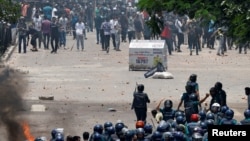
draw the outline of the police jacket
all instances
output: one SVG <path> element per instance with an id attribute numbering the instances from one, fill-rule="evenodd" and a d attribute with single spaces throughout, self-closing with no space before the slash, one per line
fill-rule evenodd
<path id="1" fill-rule="evenodd" d="M 134 97 L 131 109 L 136 108 L 147 108 L 147 103 L 150 103 L 150 101 L 147 94 L 142 92 L 134 92 L 133 97 L 134 95 Z"/>
<path id="2" fill-rule="evenodd" d="M 162 112 L 163 116 L 163 120 L 167 121 L 171 119 L 174 120 L 175 116 L 175 110 L 171 109 L 165 109 L 163 108 L 159 110 Z"/>
<path id="3" fill-rule="evenodd" d="M 240 121 L 240 124 L 243 125 L 250 125 L 250 119 L 248 118 L 246 119 L 244 119 Z"/>

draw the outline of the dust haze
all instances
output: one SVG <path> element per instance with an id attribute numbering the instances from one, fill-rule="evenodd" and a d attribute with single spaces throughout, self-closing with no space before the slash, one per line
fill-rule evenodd
<path id="1" fill-rule="evenodd" d="M 16 116 L 18 116 L 18 112 L 24 107 L 22 98 L 22 94 L 25 92 L 28 83 L 23 79 L 22 74 L 22 73 L 13 69 L 9 68 L 0 68 L 0 128 L 4 128 L 6 131 L 7 135 L 6 137 L 8 141 L 23 141 L 25 140 L 21 124 L 22 123 L 21 119 Z"/>

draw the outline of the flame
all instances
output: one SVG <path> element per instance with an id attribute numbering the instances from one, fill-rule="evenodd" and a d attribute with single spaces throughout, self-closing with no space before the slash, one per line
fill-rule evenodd
<path id="1" fill-rule="evenodd" d="M 30 128 L 28 124 L 29 123 L 23 122 L 22 125 L 24 135 L 27 140 L 28 141 L 34 141 L 35 140 L 34 136 L 30 133 Z"/>

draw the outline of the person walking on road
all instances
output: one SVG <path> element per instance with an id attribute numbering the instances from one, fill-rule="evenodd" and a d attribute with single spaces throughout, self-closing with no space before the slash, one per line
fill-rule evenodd
<path id="1" fill-rule="evenodd" d="M 247 97 L 248 101 L 247 105 L 249 110 L 250 108 L 250 87 L 245 87 L 245 93 Z"/>
<path id="2" fill-rule="evenodd" d="M 105 49 L 108 54 L 109 52 L 110 43 L 111 29 L 111 25 L 108 18 L 105 18 L 105 21 L 102 23 L 101 28 L 103 30 L 104 34 L 104 51 Z"/>
<path id="3" fill-rule="evenodd" d="M 77 50 L 79 50 L 79 47 L 81 43 L 82 52 L 84 49 L 84 34 L 85 26 L 82 20 L 82 18 L 79 18 L 79 19 L 75 26 L 76 32 L 77 47 Z"/>
<path id="4" fill-rule="evenodd" d="M 28 29 L 27 31 L 27 26 L 25 22 L 25 18 L 22 16 L 19 20 L 18 25 L 17 23 L 18 37 L 18 41 L 19 45 L 18 48 L 18 52 L 21 53 L 22 43 L 23 41 L 23 53 L 26 53 L 26 43 L 27 33 Z"/>
<path id="5" fill-rule="evenodd" d="M 54 17 L 52 18 L 51 29 L 51 45 L 52 49 L 51 53 L 57 53 L 58 46 L 59 36 L 59 25 L 58 25 L 56 17 Z"/>
<path id="6" fill-rule="evenodd" d="M 134 109 L 137 119 L 137 121 L 141 120 L 145 122 L 143 123 L 146 123 L 147 113 L 147 103 L 150 103 L 150 100 L 147 94 L 145 93 L 144 92 L 144 86 L 143 84 L 139 84 L 138 86 L 137 84 L 137 91 L 134 92 L 133 97 L 134 97 L 133 100 L 131 109 L 133 110 Z"/>

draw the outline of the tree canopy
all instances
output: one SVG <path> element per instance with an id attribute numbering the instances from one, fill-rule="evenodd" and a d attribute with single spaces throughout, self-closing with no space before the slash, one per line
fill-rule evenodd
<path id="1" fill-rule="evenodd" d="M 16 22 L 19 17 L 20 17 L 21 13 L 21 9 L 20 9 L 21 7 L 19 3 L 15 3 L 11 1 L 13 0 L 0 0 L 1 5 L 0 10 L 0 16 L 1 20 L 2 20 L 12 23 Z"/>
<path id="2" fill-rule="evenodd" d="M 163 11 L 173 12 L 179 15 L 184 15 L 184 14 L 188 15 L 192 19 L 201 19 L 204 21 L 214 20 L 216 25 L 219 27 L 223 26 L 227 27 L 228 31 L 227 32 L 228 36 L 233 37 L 239 41 L 242 42 L 250 41 L 250 28 L 248 28 L 250 24 L 250 10 L 249 8 L 250 4 L 250 0 L 140 0 L 137 6 L 141 10 L 146 10 L 153 17 L 155 13 L 159 13 Z"/>

